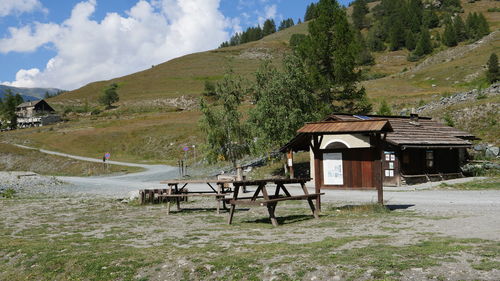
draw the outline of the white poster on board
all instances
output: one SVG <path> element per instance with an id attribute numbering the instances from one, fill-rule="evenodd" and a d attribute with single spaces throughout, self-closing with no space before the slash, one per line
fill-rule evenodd
<path id="1" fill-rule="evenodd" d="M 323 156 L 324 185 L 344 185 L 343 178 L 342 153 L 324 153 Z"/>

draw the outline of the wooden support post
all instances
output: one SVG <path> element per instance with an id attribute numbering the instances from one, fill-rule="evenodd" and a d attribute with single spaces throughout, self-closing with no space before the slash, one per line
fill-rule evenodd
<path id="1" fill-rule="evenodd" d="M 315 135 L 313 136 L 312 145 L 312 149 L 314 157 L 314 175 L 315 189 L 315 193 L 321 193 L 321 168 L 322 170 L 321 163 L 321 157 L 320 147 L 322 139 L 321 141 L 319 137 L 320 136 Z M 321 211 L 321 200 L 319 196 L 316 199 L 316 208 Z"/>
<path id="2" fill-rule="evenodd" d="M 295 177 L 294 173 L 293 160 L 293 150 L 289 150 L 287 154 L 287 161 L 286 165 L 287 165 L 290 177 L 290 179 L 294 179 Z"/>
<path id="3" fill-rule="evenodd" d="M 372 142 L 374 145 L 375 149 L 374 154 L 375 152 L 374 167 L 374 180 L 375 186 L 377 190 L 378 203 L 382 205 L 384 204 L 383 195 L 383 167 L 382 163 L 383 155 L 383 150 L 381 138 L 381 135 L 382 134 L 378 133 L 374 136 L 372 136 Z"/>

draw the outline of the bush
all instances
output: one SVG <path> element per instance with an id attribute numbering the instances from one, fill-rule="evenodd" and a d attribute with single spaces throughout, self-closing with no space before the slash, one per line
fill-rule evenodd
<path id="1" fill-rule="evenodd" d="M 16 192 L 14 189 L 9 188 L 7 189 L 2 192 L 0 192 L 0 196 L 4 198 L 13 198 Z"/>
<path id="2" fill-rule="evenodd" d="M 410 62 L 414 62 L 419 61 L 421 57 L 415 54 L 415 53 L 411 53 L 407 56 L 407 60 Z"/>

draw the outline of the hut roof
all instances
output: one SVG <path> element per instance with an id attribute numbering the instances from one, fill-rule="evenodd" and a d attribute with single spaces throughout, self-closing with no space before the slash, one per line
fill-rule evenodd
<path id="1" fill-rule="evenodd" d="M 311 135 L 333 134 L 370 133 L 378 132 L 387 133 L 385 141 L 396 146 L 409 147 L 467 147 L 471 145 L 470 140 L 477 139 L 474 135 L 440 123 L 428 117 L 418 117 L 418 119 L 404 116 L 391 116 L 369 115 L 364 116 L 344 114 L 334 114 L 329 116 L 320 122 L 308 123 L 296 132 L 299 134 L 291 141 L 279 150 L 283 152 L 289 149 L 296 151 L 303 150 L 308 150 L 311 142 Z"/>
<path id="2" fill-rule="evenodd" d="M 440 123 L 428 117 L 416 117 L 418 120 L 405 116 L 386 116 L 372 115 L 362 116 L 342 114 L 333 114 L 324 120 L 351 121 L 356 120 L 388 120 L 393 128 L 393 132 L 388 132 L 386 141 L 392 144 L 400 146 L 467 146 L 471 144 L 470 140 L 477 139 L 474 135 Z"/>

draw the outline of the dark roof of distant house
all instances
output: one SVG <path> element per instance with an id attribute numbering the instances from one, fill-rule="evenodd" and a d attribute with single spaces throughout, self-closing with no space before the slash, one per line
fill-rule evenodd
<path id="1" fill-rule="evenodd" d="M 42 100 L 33 101 L 27 102 L 22 103 L 16 107 L 18 109 L 30 107 L 35 107 L 38 105 L 40 105 L 44 111 L 55 111 L 46 101 L 42 99 Z"/>
<path id="2" fill-rule="evenodd" d="M 328 134 L 370 133 L 377 132 L 387 133 L 385 141 L 396 146 L 415 147 L 466 147 L 471 145 L 470 140 L 476 139 L 474 135 L 440 123 L 429 117 L 418 117 L 418 121 L 410 117 L 404 116 L 358 115 L 342 114 L 333 114 L 325 118 L 322 122 L 308 123 L 297 131 L 298 135 L 286 145 L 279 150 L 283 152 L 289 149 L 297 150 L 308 150 L 311 139 L 311 135 Z"/>
<path id="3" fill-rule="evenodd" d="M 25 107 L 29 107 L 34 106 L 43 101 L 44 100 L 38 100 L 34 101 L 31 101 L 22 103 L 17 106 L 19 108 Z"/>

